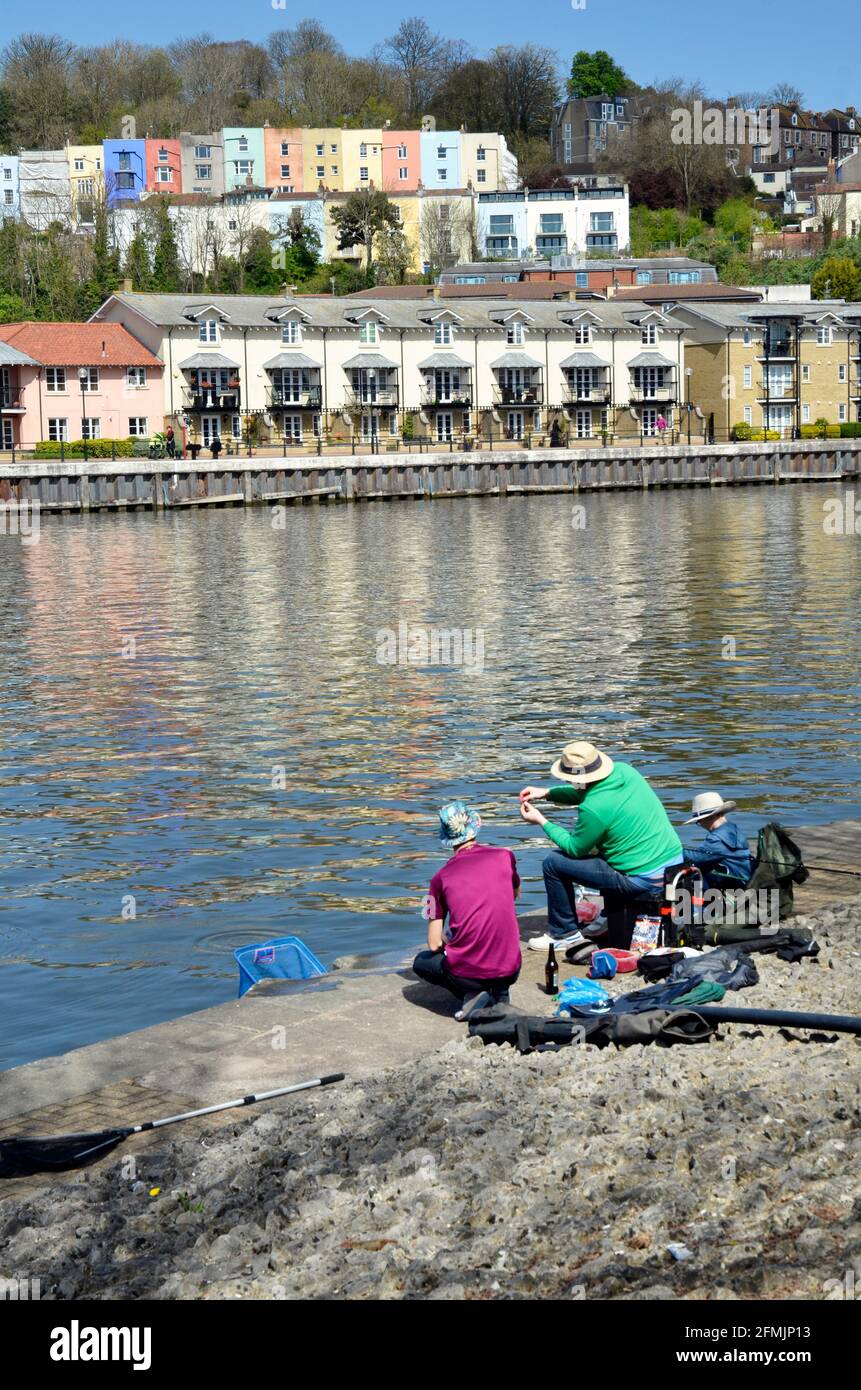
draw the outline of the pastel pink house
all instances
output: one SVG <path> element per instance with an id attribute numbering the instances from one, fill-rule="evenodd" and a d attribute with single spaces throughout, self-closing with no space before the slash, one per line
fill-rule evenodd
<path id="1" fill-rule="evenodd" d="M 421 133 L 415 130 L 397 131 L 387 128 L 383 130 L 382 163 L 383 189 L 390 194 L 395 194 L 399 191 L 404 192 L 416 191 L 421 178 Z"/>
<path id="2" fill-rule="evenodd" d="M 120 324 L 26 323 L 0 325 L 0 448 L 32 449 L 41 440 L 69 442 L 82 439 L 146 437 L 164 428 L 163 363 Z"/>

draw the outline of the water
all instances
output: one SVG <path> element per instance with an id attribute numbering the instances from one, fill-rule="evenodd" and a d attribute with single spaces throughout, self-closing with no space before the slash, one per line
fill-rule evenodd
<path id="1" fill-rule="evenodd" d="M 740 802 L 747 831 L 774 815 L 793 823 L 860 815 L 858 707 L 861 540 L 824 535 L 823 501 L 839 487 L 583 496 L 587 527 L 573 530 L 571 496 L 288 509 L 278 530 L 268 510 L 43 518 L 39 545 L 1 536 L 3 736 L 0 801 L 4 830 L 0 881 L 0 1067 L 8 1067 L 235 997 L 234 945 L 295 931 L 328 963 L 347 952 L 407 952 L 422 937 L 421 900 L 439 858 L 434 808 L 455 794 L 480 806 L 488 840 L 514 847 L 525 877 L 524 909 L 541 905 L 540 864 L 547 841 L 515 814 L 519 787 L 546 782 L 549 763 L 567 739 L 586 736 L 650 773 L 676 820 L 698 790 L 715 788 Z M 402 622 L 484 631 L 484 667 L 423 669 L 377 662 L 378 631 Z"/>

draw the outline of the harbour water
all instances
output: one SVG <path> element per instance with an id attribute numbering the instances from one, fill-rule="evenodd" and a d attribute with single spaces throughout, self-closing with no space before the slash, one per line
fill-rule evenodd
<path id="1" fill-rule="evenodd" d="M 766 817 L 806 823 L 861 815 L 859 732 L 861 539 L 826 532 L 825 504 L 845 489 L 823 485 L 734 491 L 560 495 L 329 507 L 42 517 L 39 543 L 1 535 L 2 701 L 0 928 L 0 1069 L 231 999 L 237 990 L 233 947 L 291 932 L 302 936 L 326 963 L 346 954 L 408 951 L 423 935 L 422 898 L 439 857 L 434 812 L 442 801 L 458 794 L 480 806 L 486 839 L 513 847 L 525 878 L 523 908 L 540 907 L 543 837 L 516 817 L 518 788 L 542 783 L 562 741 L 583 735 L 648 772 L 677 822 L 698 790 L 716 789 L 739 801 L 741 824 L 751 833 Z"/>

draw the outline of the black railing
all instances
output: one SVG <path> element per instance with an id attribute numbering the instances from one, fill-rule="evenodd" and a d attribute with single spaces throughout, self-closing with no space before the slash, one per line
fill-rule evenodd
<path id="1" fill-rule="evenodd" d="M 241 409 L 241 392 L 238 387 L 218 388 L 201 387 L 193 390 L 187 394 L 185 402 L 185 410 L 191 412 L 234 412 Z"/>
<path id="2" fill-rule="evenodd" d="M 540 405 L 543 401 L 543 391 L 540 383 L 521 386 L 496 385 L 493 389 L 493 398 L 495 402 L 505 405 Z"/>
<path id="3" fill-rule="evenodd" d="M 302 408 L 319 409 L 321 405 L 321 387 L 315 386 L 306 388 L 282 387 L 273 385 L 266 387 L 266 396 L 268 404 L 272 407 L 279 408 L 297 407 Z"/>

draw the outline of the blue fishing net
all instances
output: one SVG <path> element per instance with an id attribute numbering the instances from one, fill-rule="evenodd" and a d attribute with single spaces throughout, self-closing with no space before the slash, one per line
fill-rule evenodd
<path id="1" fill-rule="evenodd" d="M 239 948 L 233 953 L 239 967 L 239 994 L 240 998 L 259 981 L 267 979 L 306 979 L 327 973 L 325 967 L 299 937 L 289 936 Z"/>

